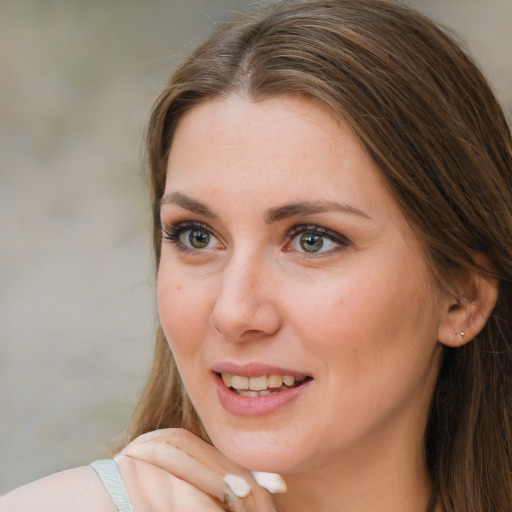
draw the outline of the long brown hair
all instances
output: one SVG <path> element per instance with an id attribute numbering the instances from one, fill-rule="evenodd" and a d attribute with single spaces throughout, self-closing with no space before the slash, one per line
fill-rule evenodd
<path id="1" fill-rule="evenodd" d="M 187 111 L 210 99 L 231 94 L 243 94 L 255 101 L 282 94 L 301 94 L 327 106 L 352 129 L 379 168 L 392 193 L 421 242 L 435 277 L 449 287 L 454 275 L 477 268 L 471 256 L 475 251 L 487 255 L 499 284 L 499 296 L 494 311 L 481 333 L 471 342 L 459 348 L 445 348 L 425 435 L 425 452 L 430 474 L 444 510 L 453 512 L 512 511 L 512 384 L 512 157 L 510 131 L 503 114 L 487 82 L 463 49 L 431 20 L 399 3 L 377 0 L 326 0 L 298 2 L 283 2 L 236 20 L 212 36 L 176 71 L 157 100 L 150 119 L 147 138 L 154 210 L 154 247 L 157 266 L 162 242 L 158 203 L 164 192 L 167 159 L 176 126 Z M 154 429 L 173 426 L 183 427 L 208 439 L 184 389 L 162 330 L 158 328 L 154 362 L 149 381 L 135 412 L 129 438 Z"/>

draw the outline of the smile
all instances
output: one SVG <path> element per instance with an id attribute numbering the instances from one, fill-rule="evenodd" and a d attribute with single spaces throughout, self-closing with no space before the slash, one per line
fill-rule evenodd
<path id="1" fill-rule="evenodd" d="M 214 380 L 216 384 L 218 397 L 221 405 L 230 414 L 241 417 L 258 417 L 277 413 L 289 407 L 303 396 L 307 396 L 314 381 L 313 377 L 306 374 L 269 365 L 256 363 L 240 365 L 225 362 L 218 364 L 213 369 Z"/>
<path id="2" fill-rule="evenodd" d="M 226 373 L 221 373 L 223 384 L 239 396 L 254 397 L 266 396 L 288 390 L 298 386 L 305 382 L 308 377 L 297 377 L 289 375 L 271 375 L 251 376 L 251 377 Z"/>

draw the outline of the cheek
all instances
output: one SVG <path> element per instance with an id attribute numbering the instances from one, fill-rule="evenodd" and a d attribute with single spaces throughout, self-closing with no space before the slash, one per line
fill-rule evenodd
<path id="1" fill-rule="evenodd" d="M 344 384 L 359 390 L 359 400 L 367 406 L 360 410 L 366 420 L 370 421 L 374 414 L 386 414 L 407 401 L 421 389 L 429 393 L 432 371 L 435 367 L 436 337 L 438 318 L 429 298 L 428 287 L 421 278 L 415 279 L 414 272 L 407 273 L 407 267 L 403 267 L 403 271 L 387 272 L 386 279 L 374 280 L 370 279 L 360 283 L 356 293 L 352 292 L 346 296 L 344 312 L 339 318 L 338 328 L 345 336 L 346 357 L 344 361 L 343 372 Z"/>
<path id="2" fill-rule="evenodd" d="M 427 360 L 426 353 L 432 350 L 435 343 L 439 320 L 429 298 L 429 287 L 426 283 L 426 271 L 419 272 L 417 263 L 408 260 L 395 263 L 390 259 L 378 265 L 369 265 L 358 271 L 347 272 L 306 285 L 289 288 L 286 299 L 290 316 L 294 317 L 299 339 L 308 340 L 308 350 L 322 358 L 327 370 L 347 379 L 347 373 L 351 373 L 354 379 L 358 375 L 364 380 L 370 372 L 374 375 L 383 374 L 407 361 L 420 363 Z M 334 371 L 341 366 L 342 372 Z"/>
<path id="3" fill-rule="evenodd" d="M 417 398 L 418 407 L 426 406 L 430 399 L 433 372 L 437 365 L 436 352 L 437 348 L 436 337 L 438 317 L 428 294 L 429 288 L 402 266 L 403 273 L 390 267 L 387 272 L 367 272 L 338 280 L 336 286 L 327 285 L 323 287 L 324 301 L 320 295 L 298 303 L 294 316 L 302 319 L 300 337 L 307 341 L 309 354 L 312 360 L 320 364 L 320 374 L 322 378 L 323 396 L 327 404 L 325 413 L 329 420 L 326 425 L 345 425 L 347 437 L 357 436 L 363 428 L 370 428 L 384 418 L 388 418 L 404 404 L 414 403 L 411 397 Z"/>
<path id="4" fill-rule="evenodd" d="M 178 359 L 181 353 L 189 353 L 197 348 L 207 328 L 211 308 L 207 285 L 200 286 L 194 285 L 187 280 L 186 276 L 180 276 L 178 272 L 170 272 L 165 264 L 161 264 L 158 275 L 157 284 L 157 299 L 159 316 L 162 327 L 173 352 Z"/>

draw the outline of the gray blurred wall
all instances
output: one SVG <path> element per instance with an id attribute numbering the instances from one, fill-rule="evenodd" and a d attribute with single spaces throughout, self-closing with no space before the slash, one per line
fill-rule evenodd
<path id="1" fill-rule="evenodd" d="M 113 0 L 104 2 L 82 0 L 4 0 L 0 2 L 0 492 L 70 466 L 84 464 L 104 454 L 120 438 L 148 371 L 152 348 L 155 311 L 149 235 L 150 216 L 143 170 L 143 133 L 151 103 L 177 61 L 233 10 L 240 10 L 251 2 L 238 0 Z M 510 116 L 512 109 L 512 67 L 510 59 L 512 14 L 512 0 L 437 0 L 414 2 L 421 9 L 454 29 L 465 39 L 495 87 Z"/>

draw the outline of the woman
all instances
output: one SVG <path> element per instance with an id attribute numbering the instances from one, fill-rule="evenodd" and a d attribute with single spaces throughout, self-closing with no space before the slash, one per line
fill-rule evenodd
<path id="1" fill-rule="evenodd" d="M 159 329 L 153 368 L 123 449 L 115 457 L 122 481 L 111 461 L 71 470 L 24 487 L 0 501 L 0 510 L 78 510 L 118 510 L 355 511 L 504 511 L 512 509 L 510 402 L 512 319 L 512 161 L 510 132 L 500 108 L 480 72 L 460 48 L 428 19 L 400 4 L 374 0 L 327 0 L 284 3 L 238 20 L 218 32 L 178 69 L 155 104 L 148 131 L 148 152 L 152 179 Z M 281 474 L 277 489 L 248 470 Z"/>

